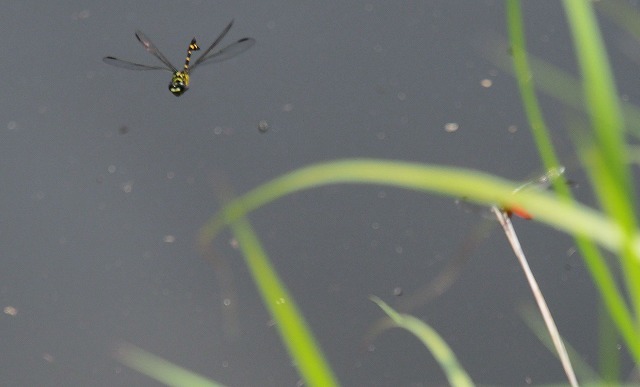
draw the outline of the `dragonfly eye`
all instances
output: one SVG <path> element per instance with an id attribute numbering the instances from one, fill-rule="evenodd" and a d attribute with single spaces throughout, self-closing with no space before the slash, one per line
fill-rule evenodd
<path id="1" fill-rule="evenodd" d="M 185 92 L 187 91 L 188 87 L 182 82 L 171 82 L 168 87 L 169 87 L 170 92 L 176 96 L 180 96 Z"/>

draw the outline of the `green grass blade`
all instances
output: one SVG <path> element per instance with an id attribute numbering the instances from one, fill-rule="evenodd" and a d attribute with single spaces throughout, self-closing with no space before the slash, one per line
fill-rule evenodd
<path id="1" fill-rule="evenodd" d="M 537 219 L 566 232 L 591 238 L 602 246 L 617 254 L 622 248 L 622 233 L 619 226 L 592 209 L 577 203 L 567 203 L 546 192 L 537 192 L 533 190 L 520 191 L 516 196 L 512 192 L 519 184 L 480 172 L 465 169 L 395 161 L 385 161 L 369 159 L 348 159 L 318 164 L 295 170 L 254 189 L 229 203 L 218 216 L 214 217 L 201 229 L 200 242 L 203 246 L 207 246 L 223 227 L 265 204 L 291 193 L 327 184 L 348 183 L 388 185 L 409 189 L 444 194 L 456 197 L 464 197 L 470 200 L 485 204 L 499 203 L 508 207 L 519 206 L 525 208 Z M 634 251 L 640 251 L 640 235 L 635 234 L 633 242 Z"/>
<path id="2" fill-rule="evenodd" d="M 534 78 L 528 62 L 520 0 L 507 0 L 507 22 L 509 34 L 509 39 L 512 50 L 514 73 L 517 79 L 523 104 L 540 154 L 547 169 L 560 164 L 553 148 L 550 135 L 543 118 L 535 92 Z M 638 336 L 633 327 L 633 319 L 624 300 L 602 255 L 590 239 L 575 235 L 576 243 L 598 288 L 607 308 L 609 314 L 624 338 L 631 343 L 635 342 Z M 572 88 L 566 85 L 567 76 L 559 77 L 562 82 L 556 82 L 552 83 L 555 89 L 564 83 L 564 91 L 573 90 L 573 95 L 579 95 L 580 91 L 577 80 Z M 553 186 L 561 196 L 571 200 L 571 193 L 567 185 L 557 180 Z M 640 348 L 632 344 L 632 352 L 637 352 Z"/>
<path id="3" fill-rule="evenodd" d="M 404 314 L 399 314 L 379 298 L 371 295 L 370 299 L 378 305 L 393 321 L 396 326 L 404 329 L 410 332 L 422 341 L 424 345 L 428 348 L 445 373 L 450 384 L 455 387 L 467 387 L 474 386 L 474 384 L 469 376 L 459 363 L 454 353 L 436 331 L 424 322 L 410 315 Z"/>
<path id="4" fill-rule="evenodd" d="M 634 235 L 637 231 L 635 197 L 630 170 L 627 163 L 627 150 L 624 135 L 624 123 L 618 101 L 616 88 L 604 45 L 591 2 L 575 0 L 563 0 L 583 79 L 583 86 L 587 110 L 594 134 L 584 133 L 586 146 L 581 147 L 580 152 L 582 159 L 586 166 L 594 189 L 602 207 L 620 226 L 623 233 L 622 248 L 619 252 L 623 275 L 634 314 L 636 332 L 640 327 L 640 280 L 640 272 L 639 253 L 632 247 Z M 639 352 L 633 352 L 636 361 L 640 361 Z"/>
<path id="5" fill-rule="evenodd" d="M 560 164 L 554 150 L 548 128 L 543 117 L 535 91 L 534 79 L 530 68 L 528 62 L 526 50 L 526 45 L 520 0 L 507 0 L 507 23 L 512 52 L 514 70 L 518 84 L 522 101 L 535 142 L 542 159 L 546 171 Z M 556 189 L 562 190 L 566 196 L 569 191 L 565 184 L 559 182 L 554 182 Z"/>
<path id="6" fill-rule="evenodd" d="M 262 247 L 249 222 L 244 218 L 234 219 L 230 226 L 237 240 L 241 251 L 265 305 L 276 323 L 276 327 L 289 353 L 306 384 L 310 386 L 327 387 L 339 385 L 337 381 L 302 315 L 289 292 L 278 276 Z"/>
<path id="7" fill-rule="evenodd" d="M 540 91 L 570 107 L 580 111 L 585 111 L 584 100 L 582 94 L 582 88 L 580 82 L 576 77 L 565 71 L 533 55 L 528 54 L 528 60 L 530 63 L 530 67 L 536 79 L 536 86 Z M 497 40 L 493 42 L 485 42 L 481 50 L 481 54 L 490 62 L 504 71 L 509 72 L 515 75 L 514 71 L 512 58 L 507 55 L 506 44 Z M 621 106 L 624 119 L 628 124 L 626 128 L 629 133 L 637 138 L 640 137 L 640 109 L 632 103 L 618 99 L 618 101 Z"/>
<path id="8" fill-rule="evenodd" d="M 594 137 L 593 148 L 588 150 L 590 163 L 588 167 L 595 191 L 598 195 L 602 206 L 608 212 L 623 226 L 625 232 L 632 232 L 636 230 L 634 197 L 630 174 L 627 164 L 627 151 L 624 136 L 624 123 L 621 113 L 614 81 L 596 19 L 590 2 L 571 0 L 564 0 L 564 4 L 571 29 L 583 79 L 583 86 L 587 110 L 593 127 Z"/>
<path id="9" fill-rule="evenodd" d="M 574 41 L 575 48 L 582 74 L 585 99 L 586 104 L 601 153 L 609 173 L 614 176 L 613 180 L 618 188 L 624 192 L 622 199 L 631 194 L 630 177 L 626 168 L 626 146 L 624 138 L 624 123 L 617 100 L 617 93 L 613 76 L 607 59 L 607 55 L 591 3 L 587 1 L 577 0 L 564 0 L 564 5 Z"/>
<path id="10" fill-rule="evenodd" d="M 607 16 L 626 31 L 633 36 L 636 40 L 640 40 L 640 25 L 637 20 L 640 20 L 640 11 L 627 1 L 617 0 L 608 0 L 606 1 L 598 1 L 594 3 L 597 9 L 602 12 L 603 15 Z"/>
<path id="11" fill-rule="evenodd" d="M 118 361 L 126 366 L 150 377 L 166 385 L 173 386 L 196 387 L 222 387 L 223 385 L 208 379 L 157 356 L 130 344 L 123 343 L 118 345 L 115 352 L 115 356 Z"/>
<path id="12" fill-rule="evenodd" d="M 619 350 L 618 344 L 620 336 L 615 328 L 614 323 L 609 315 L 605 313 L 598 313 L 598 346 L 599 350 L 598 359 L 598 365 L 602 380 L 610 384 L 613 384 L 620 379 L 621 373 L 621 358 L 622 354 Z M 603 309 L 602 303 L 598 305 L 599 309 Z"/>
<path id="13" fill-rule="evenodd" d="M 486 204 L 500 203 L 507 204 L 517 204 L 531 212 L 536 218 L 564 231 L 589 238 L 614 252 L 619 252 L 622 247 L 622 232 L 618 226 L 595 211 L 577 203 L 566 203 L 545 192 L 525 191 L 513 196 L 512 192 L 519 184 L 478 172 L 464 169 L 403 162 L 366 159 L 347 159 L 313 165 L 288 173 L 252 190 L 227 204 L 217 216 L 211 218 L 200 231 L 199 241 L 202 246 L 207 246 L 223 228 L 252 211 L 274 200 L 299 191 L 328 184 L 347 183 L 390 185 L 402 188 L 468 198 Z M 589 265 L 593 270 L 594 279 L 632 353 L 640 357 L 640 339 L 631 316 L 611 274 L 602 260 L 594 259 Z M 640 235 L 634 237 L 635 250 L 640 250 Z M 585 260 L 597 255 L 597 250 L 585 255 Z"/>

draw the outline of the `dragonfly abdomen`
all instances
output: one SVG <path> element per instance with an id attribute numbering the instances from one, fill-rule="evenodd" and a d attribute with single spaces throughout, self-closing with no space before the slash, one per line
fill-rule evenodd
<path id="1" fill-rule="evenodd" d="M 186 57 L 184 67 L 184 72 L 188 72 L 191 56 L 193 51 L 197 51 L 201 49 L 200 48 L 197 44 L 195 38 L 193 38 L 189 46 Z"/>
<path id="2" fill-rule="evenodd" d="M 169 90 L 176 96 L 180 96 L 188 89 L 189 85 L 189 68 L 191 56 L 193 51 L 201 50 L 197 44 L 195 38 L 193 38 L 188 48 L 184 66 L 183 70 L 175 72 L 169 85 Z"/>

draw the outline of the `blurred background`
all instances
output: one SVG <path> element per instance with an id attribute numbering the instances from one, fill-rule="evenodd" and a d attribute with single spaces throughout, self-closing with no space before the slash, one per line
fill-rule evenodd
<path id="1" fill-rule="evenodd" d="M 280 1 L 68 1 L 46 2 L 6 0 L 0 18 L 0 65 L 4 69 L 0 127 L 0 342 L 0 385 L 155 386 L 154 381 L 118 363 L 112 355 L 117 344 L 125 341 L 230 386 L 296 386 L 300 381 L 228 232 L 216 240 L 215 257 L 202 257 L 195 243 L 199 228 L 221 208 L 215 191 L 229 187 L 240 194 L 288 171 L 322 161 L 358 157 L 398 160 L 467 167 L 518 180 L 542 171 L 512 76 L 498 67 L 484 48 L 506 36 L 503 1 L 342 2 Z M 367 343 L 364 335 L 384 313 L 367 298 L 374 293 L 394 307 L 431 282 L 452 260 L 483 217 L 459 210 L 452 198 L 375 186 L 340 185 L 315 189 L 283 198 L 249 216 L 274 264 L 300 306 L 341 383 L 348 386 L 429 386 L 447 382 L 428 350 L 407 332 L 391 329 Z M 476 383 L 522 385 L 565 381 L 561 366 L 522 321 L 517 309 L 533 302 L 521 271 L 502 233 L 495 232 L 473 248 L 450 291 L 409 311 L 432 325 L 449 344 Z M 533 221 L 515 220 L 515 226 L 562 334 L 593 366 L 596 361 L 596 293 L 570 238 Z M 207 48 L 232 18 L 236 21 L 222 45 L 246 36 L 258 40 L 252 49 L 228 61 L 200 68 L 192 76 L 190 90 L 178 99 L 167 90 L 170 72 L 136 72 L 109 66 L 101 61 L 107 55 L 152 65 L 160 64 L 137 43 L 133 31 L 141 29 L 176 66 L 181 66 L 191 37 Z M 577 74 L 564 14 L 559 2 L 526 2 L 524 6 L 529 51 L 562 69 Z M 632 103 L 638 100 L 637 60 L 640 50 L 619 29 L 603 20 L 603 28 L 622 94 Z M 571 180 L 584 181 L 564 129 L 564 110 L 558 102 L 542 96 L 543 108 Z M 577 196 L 589 204 L 590 193 L 577 188 Z"/>

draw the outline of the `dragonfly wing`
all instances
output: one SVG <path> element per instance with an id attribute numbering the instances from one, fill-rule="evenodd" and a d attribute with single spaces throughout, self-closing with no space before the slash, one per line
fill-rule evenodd
<path id="1" fill-rule="evenodd" d="M 234 21 L 233 18 L 230 22 L 214 41 L 199 57 L 193 64 L 191 67 L 192 69 L 196 67 L 202 62 L 204 61 L 206 56 L 210 53 L 212 49 L 218 45 L 223 38 L 224 38 L 231 28 L 233 25 Z"/>
<path id="2" fill-rule="evenodd" d="M 108 64 L 118 67 L 127 69 L 140 71 L 145 70 L 161 70 L 172 71 L 166 67 L 160 66 L 152 66 L 141 64 L 139 64 L 109 56 L 103 58 L 103 61 Z"/>
<path id="3" fill-rule="evenodd" d="M 536 189 L 541 190 L 549 188 L 553 182 L 559 178 L 564 174 L 565 170 L 565 166 L 559 166 L 550 169 L 544 174 L 540 175 L 535 178 L 524 183 L 520 186 L 515 189 L 513 193 L 526 189 Z"/>
<path id="4" fill-rule="evenodd" d="M 204 63 L 208 64 L 221 62 L 232 58 L 247 50 L 253 46 L 256 42 L 256 40 L 252 38 L 243 38 L 231 44 L 214 53 L 207 56 L 201 56 L 196 63 L 192 68 L 193 69 L 196 65 Z"/>
<path id="5" fill-rule="evenodd" d="M 174 73 L 179 71 L 171 63 L 160 51 L 140 30 L 136 30 L 136 37 L 146 50 L 153 55 L 163 63 L 167 66 L 167 70 L 174 72 Z"/>

